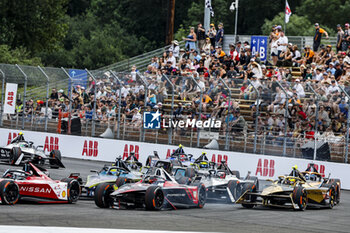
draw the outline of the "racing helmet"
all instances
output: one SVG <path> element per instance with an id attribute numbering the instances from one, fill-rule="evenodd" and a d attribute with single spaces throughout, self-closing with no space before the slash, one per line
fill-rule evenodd
<path id="1" fill-rule="evenodd" d="M 183 145 L 181 144 L 179 144 L 179 148 L 183 148 Z"/>
<path id="2" fill-rule="evenodd" d="M 209 163 L 206 161 L 202 161 L 201 163 L 200 161 L 199 167 L 202 168 L 209 168 Z"/>

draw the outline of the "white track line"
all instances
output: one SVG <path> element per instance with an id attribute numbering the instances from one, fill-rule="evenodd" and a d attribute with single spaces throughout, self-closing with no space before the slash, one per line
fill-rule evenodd
<path id="1" fill-rule="evenodd" d="M 173 231 L 169 231 L 147 230 L 139 230 L 119 229 L 115 229 L 93 228 L 86 228 L 64 227 L 53 227 L 31 226 L 12 226 L 0 225 L 0 233 L 7 233 L 11 232 L 22 233 L 59 233 L 57 232 L 64 233 L 81 233 L 79 232 L 86 233 L 150 233 L 148 232 L 155 233 L 197 233 L 195 232 Z"/>

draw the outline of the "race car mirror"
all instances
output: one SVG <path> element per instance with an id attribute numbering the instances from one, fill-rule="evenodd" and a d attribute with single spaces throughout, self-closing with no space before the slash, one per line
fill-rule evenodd
<path id="1" fill-rule="evenodd" d="M 94 173 L 98 173 L 98 171 L 96 170 L 90 170 L 90 172 Z"/>

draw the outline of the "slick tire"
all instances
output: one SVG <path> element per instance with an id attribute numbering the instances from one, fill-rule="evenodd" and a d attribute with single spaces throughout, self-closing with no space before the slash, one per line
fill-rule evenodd
<path id="1" fill-rule="evenodd" d="M 127 178 L 123 177 L 118 177 L 116 181 L 116 185 L 118 188 L 125 184 L 127 182 Z"/>
<path id="2" fill-rule="evenodd" d="M 336 204 L 337 203 L 336 190 L 334 186 L 333 186 L 329 189 L 328 193 L 329 192 L 328 196 L 329 195 L 328 207 L 329 209 L 333 209 L 333 208 Z"/>
<path id="3" fill-rule="evenodd" d="M 94 199 L 96 206 L 100 207 L 101 208 L 109 208 L 113 206 L 114 199 L 109 195 L 114 191 L 113 185 L 108 183 L 100 183 L 96 188 L 95 192 Z"/>
<path id="4" fill-rule="evenodd" d="M 12 205 L 16 204 L 19 200 L 20 199 L 19 188 L 17 184 L 14 181 L 10 180 L 4 180 L 0 182 L 0 190 L 1 204 L 4 205 Z"/>
<path id="5" fill-rule="evenodd" d="M 72 178 L 64 178 L 60 181 L 68 183 L 67 184 L 67 195 L 68 203 L 72 204 L 77 202 L 80 196 L 81 192 L 81 190 L 80 185 L 78 181 Z"/>
<path id="6" fill-rule="evenodd" d="M 14 165 L 16 161 L 17 161 L 21 154 L 22 153 L 20 148 L 18 147 L 14 147 L 10 150 L 9 163 L 12 165 Z"/>
<path id="7" fill-rule="evenodd" d="M 340 179 L 329 179 L 328 182 L 323 184 L 322 187 L 329 187 L 329 188 L 333 186 L 334 186 L 335 189 L 336 201 L 335 203 L 336 205 L 340 203 L 340 199 L 341 187 Z"/>
<path id="8" fill-rule="evenodd" d="M 241 196 L 242 192 L 241 185 L 237 183 L 239 181 L 231 180 L 230 180 L 227 185 L 227 187 L 230 193 L 228 193 L 228 202 L 231 203 L 232 203 L 232 201 L 230 196 L 232 195 L 233 199 L 234 202 L 233 203 L 236 202 L 239 197 Z"/>
<path id="9" fill-rule="evenodd" d="M 257 184 L 258 186 L 258 182 L 254 182 L 256 183 L 247 183 L 243 184 L 242 193 L 246 192 L 248 189 L 248 192 L 252 192 L 253 193 L 257 192 L 258 189 Z M 254 195 L 247 195 L 245 199 L 246 199 L 247 202 L 251 202 L 254 203 L 256 201 L 257 197 Z M 244 208 L 248 208 L 250 209 L 254 207 L 255 205 L 255 204 L 246 203 L 242 203 L 242 205 Z"/>
<path id="10" fill-rule="evenodd" d="M 201 208 L 203 208 L 206 202 L 206 198 L 207 196 L 206 192 L 206 188 L 204 184 L 202 183 L 201 183 L 197 185 L 198 189 L 198 206 L 196 207 Z"/>
<path id="11" fill-rule="evenodd" d="M 147 210 L 161 210 L 162 207 L 164 203 L 164 194 L 160 186 L 151 186 L 146 190 L 145 197 L 145 205 Z"/>
<path id="12" fill-rule="evenodd" d="M 293 202 L 298 205 L 299 209 L 297 210 L 304 211 L 306 209 L 307 205 L 307 193 L 304 187 L 300 186 L 295 186 L 292 194 Z"/>
<path id="13" fill-rule="evenodd" d="M 61 161 L 61 152 L 58 150 L 53 150 L 49 153 L 51 154 L 49 155 L 51 159 L 49 161 L 51 169 L 52 168 L 57 168 L 60 161 Z M 57 162 L 58 160 L 59 162 Z"/>

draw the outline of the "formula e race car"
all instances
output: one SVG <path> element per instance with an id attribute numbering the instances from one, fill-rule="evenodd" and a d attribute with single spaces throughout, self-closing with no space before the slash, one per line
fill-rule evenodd
<path id="1" fill-rule="evenodd" d="M 7 169 L 0 180 L 0 197 L 2 205 L 12 205 L 17 203 L 20 199 L 22 200 L 33 201 L 39 203 L 74 203 L 78 200 L 80 193 L 80 188 L 79 184 L 75 179 L 65 178 L 60 181 L 51 179 L 40 169 L 31 163 L 24 164 L 23 170 L 17 169 Z"/>
<path id="2" fill-rule="evenodd" d="M 183 168 L 179 167 L 175 169 L 174 174 L 176 180 L 181 183 L 188 184 L 192 183 L 195 184 L 200 182 L 204 184 L 207 189 L 207 201 L 214 201 L 235 202 L 235 200 L 229 191 L 229 187 L 234 187 L 237 183 L 244 184 L 254 184 L 258 187 L 259 183 L 257 177 L 250 176 L 250 172 L 245 178 L 240 178 L 240 173 L 237 171 L 231 171 L 224 160 L 221 161 L 219 165 L 212 162 L 209 162 L 205 154 L 202 154 L 194 163 L 194 171 L 191 172 L 187 171 L 191 168 Z"/>
<path id="3" fill-rule="evenodd" d="M 195 186 L 193 186 L 178 184 L 163 168 L 151 167 L 140 182 L 132 184 L 125 184 L 121 187 L 117 188 L 111 184 L 105 183 L 98 185 L 95 192 L 95 203 L 98 207 L 103 208 L 143 208 L 150 210 L 172 209 L 183 208 L 201 208 L 205 205 L 206 199 L 206 189 L 204 185 L 200 183 Z"/>
<path id="4" fill-rule="evenodd" d="M 136 158 L 132 158 L 129 156 L 124 162 L 119 156 L 116 160 L 116 162 L 110 165 L 105 165 L 100 171 L 92 170 L 90 171 L 96 174 L 88 176 L 85 184 L 84 185 L 79 173 L 73 173 L 68 177 L 78 179 L 82 186 L 82 191 L 85 196 L 89 197 L 93 197 L 96 186 L 101 183 L 105 183 L 116 184 L 118 187 L 125 183 L 137 182 L 141 180 L 143 175 L 142 164 L 138 162 Z"/>
<path id="5" fill-rule="evenodd" d="M 3 147 L 0 147 L 0 160 L 7 162 L 12 165 L 18 165 L 23 164 L 27 162 L 31 162 L 34 164 L 45 165 L 45 161 L 49 160 L 49 164 L 51 168 L 65 168 L 61 161 L 61 154 L 59 150 L 52 150 L 49 155 L 45 154 L 44 149 L 43 151 L 44 146 L 33 146 L 33 142 L 29 142 L 25 141 L 22 133 L 18 133 L 20 134 L 12 140 L 11 143 Z"/>
<path id="6" fill-rule="evenodd" d="M 336 185 L 338 180 L 340 188 L 340 179 L 333 179 L 325 178 L 321 181 L 311 181 L 306 179 L 303 174 L 298 171 L 296 167 L 294 167 L 290 175 L 284 176 L 279 176 L 278 180 L 274 181 L 260 192 L 257 192 L 257 190 L 254 186 L 250 184 L 238 187 L 237 185 L 236 193 L 232 190 L 233 195 L 238 195 L 236 203 L 240 204 L 244 207 L 248 208 L 252 208 L 256 205 L 260 205 L 274 207 L 292 208 L 296 210 L 304 210 L 308 207 L 324 207 L 333 208 L 338 202 L 337 198 L 341 197 L 337 193 L 337 189 Z"/>

